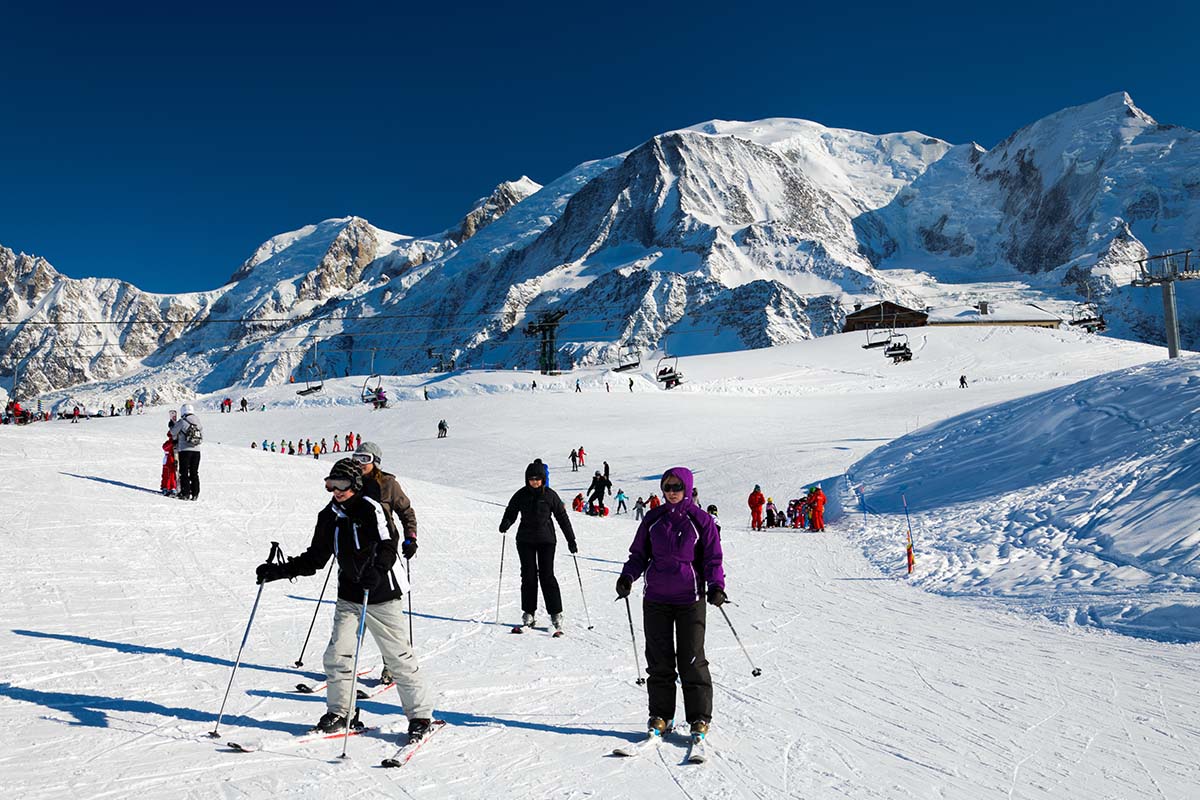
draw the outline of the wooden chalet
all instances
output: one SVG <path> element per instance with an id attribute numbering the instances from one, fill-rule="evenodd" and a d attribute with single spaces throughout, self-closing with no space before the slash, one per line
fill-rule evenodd
<path id="1" fill-rule="evenodd" d="M 862 308 L 847 315 L 843 332 L 848 332 L 879 329 L 890 329 L 926 326 L 929 315 L 924 311 L 914 310 L 889 301 L 884 301 L 877 304 Z"/>

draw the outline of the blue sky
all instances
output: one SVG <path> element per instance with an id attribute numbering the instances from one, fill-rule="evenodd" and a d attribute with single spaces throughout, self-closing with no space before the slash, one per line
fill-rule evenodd
<path id="1" fill-rule="evenodd" d="M 526 174 L 544 184 L 580 162 L 621 152 L 660 132 L 715 118 L 798 117 L 871 132 L 918 130 L 956 143 L 973 140 L 990 147 L 1017 128 L 1051 112 L 1123 89 L 1159 121 L 1200 129 L 1200 63 L 1177 32 L 1200 30 L 1200 11 L 1184 4 L 1018 2 L 999 5 L 824 4 L 813 10 L 794 3 L 520 4 L 340 5 L 194 4 L 195 11 L 168 11 L 165 4 L 90 4 L 53 12 L 32 10 L 29 3 L 0 13 L 0 245 L 45 257 L 67 275 L 120 277 L 150 291 L 175 292 L 216 288 L 265 238 L 321 219 L 356 214 L 387 230 L 421 236 L 449 226 L 500 181 Z"/>

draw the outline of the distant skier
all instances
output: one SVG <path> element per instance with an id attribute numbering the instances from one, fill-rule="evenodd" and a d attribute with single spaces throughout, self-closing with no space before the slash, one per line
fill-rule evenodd
<path id="1" fill-rule="evenodd" d="M 685 714 L 694 740 L 705 738 L 712 716 L 712 683 L 704 648 L 706 620 L 705 601 L 718 607 L 726 601 L 722 550 L 719 530 L 712 516 L 691 502 L 692 471 L 678 466 L 664 472 L 660 482 L 667 505 L 646 515 L 631 543 L 629 556 L 615 585 L 618 598 L 628 598 L 633 582 L 644 575 L 643 617 L 648 675 L 648 738 L 665 736 L 675 718 L 677 693 L 675 687 L 677 674 L 682 686 Z"/>
<path id="2" fill-rule="evenodd" d="M 653 510 L 657 508 L 661 505 L 661 501 L 657 494 L 652 493 L 649 497 L 648 502 L 648 509 Z"/>
<path id="3" fill-rule="evenodd" d="M 516 545 L 521 565 L 521 585 L 522 627 L 531 627 L 536 624 L 537 594 L 540 585 L 547 612 L 556 631 L 562 631 L 563 609 L 560 589 L 553 570 L 553 563 L 556 544 L 555 528 L 552 519 L 556 520 L 572 554 L 578 553 L 575 534 L 562 502 L 555 491 L 544 486 L 544 474 L 541 465 L 530 463 L 525 470 L 525 485 L 514 494 L 507 505 L 499 527 L 500 533 L 506 533 L 520 514 Z"/>
<path id="4" fill-rule="evenodd" d="M 767 498 L 767 502 L 765 507 L 766 515 L 766 528 L 772 528 L 777 527 L 779 513 L 776 506 L 773 502 L 773 498 Z"/>
<path id="5" fill-rule="evenodd" d="M 588 502 L 597 504 L 599 511 L 599 515 L 605 515 L 606 506 L 604 502 L 605 494 L 611 492 L 611 482 L 602 475 L 600 471 L 596 471 L 592 480 L 588 488 Z"/>
<path id="6" fill-rule="evenodd" d="M 756 484 L 748 498 L 748 505 L 751 511 L 752 518 L 751 523 L 752 530 L 760 532 L 763 528 L 763 508 L 766 502 L 766 499 L 761 490 L 760 486 Z"/>
<path id="7" fill-rule="evenodd" d="M 338 563 L 338 589 L 331 638 L 323 661 L 328 682 L 325 712 L 313 730 L 332 734 L 346 727 L 351 703 L 351 676 L 363 599 L 369 591 L 365 622 L 399 691 L 411 741 L 420 739 L 431 729 L 432 697 L 420 674 L 420 668 L 407 640 L 401 596 L 409 589 L 402 572 L 394 569 L 397 558 L 396 542 L 389 533 L 381 503 L 364 496 L 362 471 L 353 459 L 344 458 L 335 463 L 325 481 L 325 489 L 333 494 L 330 502 L 320 511 L 309 549 L 284 564 L 264 563 L 255 570 L 259 582 L 315 575 L 333 557 Z"/>
<path id="8" fill-rule="evenodd" d="M 634 390 L 634 380 L 631 376 L 628 380 L 628 387 L 631 394 Z"/>
<path id="9" fill-rule="evenodd" d="M 646 509 L 646 502 L 640 495 L 635 502 L 634 510 L 635 520 L 638 521 L 642 520 Z"/>
<path id="10" fill-rule="evenodd" d="M 582 466 L 586 466 L 586 453 L 582 445 L 578 447 L 577 453 L 578 451 L 579 465 Z"/>
<path id="11" fill-rule="evenodd" d="M 615 498 L 617 502 L 616 514 L 627 513 L 627 504 L 626 506 L 627 497 L 623 491 L 623 489 L 618 489 Z"/>
<path id="12" fill-rule="evenodd" d="M 448 434 L 448 426 L 447 421 L 443 419 L 439 421 L 437 428 L 438 431 L 437 438 L 441 439 L 443 438 L 447 438 Z"/>
<path id="13" fill-rule="evenodd" d="M 959 388 L 963 389 L 968 388 L 968 383 L 965 374 L 960 376 Z"/>
<path id="14" fill-rule="evenodd" d="M 575 392 L 577 393 L 581 393 L 581 388 L 580 379 L 577 378 L 575 385 Z"/>
<path id="15" fill-rule="evenodd" d="M 538 385 L 536 379 L 533 379 L 531 383 L 531 391 L 536 391 Z"/>
<path id="16" fill-rule="evenodd" d="M 583 493 L 578 493 L 572 502 L 572 507 L 574 511 L 582 513 L 585 507 L 585 503 Z"/>
<path id="17" fill-rule="evenodd" d="M 78 405 L 73 407 L 72 418 L 72 424 L 77 424 L 79 419 L 80 413 L 80 409 Z"/>
<path id="18" fill-rule="evenodd" d="M 814 531 L 820 532 L 825 530 L 824 517 L 824 511 L 827 499 L 820 485 L 818 483 L 811 492 L 810 507 L 811 520 L 810 518 L 810 528 Z"/>
<path id="19" fill-rule="evenodd" d="M 579 464 L 579 458 L 578 451 L 573 449 L 570 454 L 569 457 L 571 464 L 572 472 L 577 472 Z"/>
<path id="20" fill-rule="evenodd" d="M 608 480 L 610 476 L 610 470 L 609 465 L 607 461 L 603 461 L 602 464 L 603 474 L 605 479 Z"/>
<path id="21" fill-rule="evenodd" d="M 248 413 L 248 406 L 249 408 L 248 400 L 244 397 L 242 397 L 240 403 L 240 412 L 244 413 Z"/>

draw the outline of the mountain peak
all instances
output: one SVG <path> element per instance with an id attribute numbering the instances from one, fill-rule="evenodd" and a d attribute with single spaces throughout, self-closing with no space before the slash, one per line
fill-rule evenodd
<path id="1" fill-rule="evenodd" d="M 473 236 L 480 230 L 490 224 L 503 215 L 514 206 L 542 189 L 542 185 L 523 175 L 519 179 L 512 181 L 503 181 L 486 197 L 480 198 L 473 207 L 456 226 L 448 231 L 444 236 L 459 245 Z"/>

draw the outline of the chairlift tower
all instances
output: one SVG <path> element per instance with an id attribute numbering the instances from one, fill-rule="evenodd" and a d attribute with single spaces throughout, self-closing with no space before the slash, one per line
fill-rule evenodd
<path id="1" fill-rule="evenodd" d="M 1138 260 L 1139 277 L 1133 280 L 1131 285 L 1138 287 L 1150 287 L 1157 284 L 1162 286 L 1165 325 L 1169 359 L 1179 358 L 1180 353 L 1180 337 L 1177 312 L 1175 285 L 1176 281 L 1200 279 L 1200 272 L 1191 268 L 1190 255 L 1193 251 L 1189 249 L 1167 253 Z M 1182 259 L 1182 269 L 1180 269 L 1180 259 Z"/>
<path id="2" fill-rule="evenodd" d="M 541 312 L 536 322 L 529 323 L 525 329 L 526 335 L 531 336 L 541 335 L 540 345 L 539 368 L 541 373 L 547 375 L 555 375 L 560 374 L 557 365 L 557 345 L 556 338 L 558 325 L 567 312 L 566 310 Z"/>

